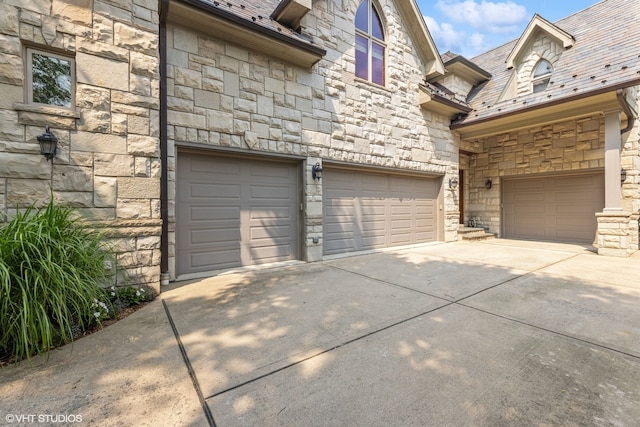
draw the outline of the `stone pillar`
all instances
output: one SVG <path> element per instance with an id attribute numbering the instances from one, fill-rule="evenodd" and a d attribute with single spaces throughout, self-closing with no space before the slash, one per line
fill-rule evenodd
<path id="1" fill-rule="evenodd" d="M 322 165 L 322 158 L 308 157 L 306 163 L 306 169 L 305 178 L 306 182 L 305 201 L 305 227 L 304 240 L 305 258 L 307 262 L 320 261 L 323 257 L 323 212 L 322 189 L 322 181 L 324 178 L 317 180 L 312 179 L 312 167 L 317 163 Z"/>
<path id="2" fill-rule="evenodd" d="M 621 150 L 622 144 L 620 120 L 620 111 L 605 112 L 605 207 L 602 213 L 596 213 L 597 223 L 597 240 L 598 254 L 603 255 L 625 257 L 638 250 L 638 215 L 623 211 L 622 205 L 621 172 Z"/>
<path id="3" fill-rule="evenodd" d="M 621 163 L 620 158 L 622 141 L 620 131 L 621 127 L 619 111 L 605 113 L 605 205 L 604 212 L 622 212 L 622 197 L 620 176 L 621 170 Z"/>
<path id="4" fill-rule="evenodd" d="M 637 233 L 638 227 L 637 223 L 638 216 L 620 211 L 618 212 L 608 212 L 596 213 L 598 225 L 597 241 L 598 251 L 599 255 L 626 257 L 637 250 L 637 234 L 635 237 L 632 233 Z"/>

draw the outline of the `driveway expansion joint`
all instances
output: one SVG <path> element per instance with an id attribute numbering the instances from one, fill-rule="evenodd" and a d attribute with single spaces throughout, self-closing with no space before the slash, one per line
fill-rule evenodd
<path id="1" fill-rule="evenodd" d="M 181 354 L 192 381 L 194 387 L 197 394 L 205 416 L 210 427 L 216 427 L 216 423 L 203 395 L 196 375 L 181 339 L 178 331 L 165 300 L 163 297 L 162 302 L 167 317 L 177 342 Z"/>

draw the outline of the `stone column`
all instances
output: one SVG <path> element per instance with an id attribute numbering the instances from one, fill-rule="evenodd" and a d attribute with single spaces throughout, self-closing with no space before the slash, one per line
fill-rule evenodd
<path id="1" fill-rule="evenodd" d="M 605 207 L 603 212 L 622 212 L 622 197 L 620 176 L 621 170 L 621 161 L 620 161 L 622 141 L 620 131 L 621 127 L 619 111 L 605 112 Z"/>
<path id="2" fill-rule="evenodd" d="M 308 157 L 306 162 L 305 187 L 305 201 L 306 205 L 305 210 L 305 231 L 304 236 L 305 246 L 305 259 L 310 262 L 323 260 L 323 211 L 322 188 L 322 182 L 323 178 L 315 180 L 312 177 L 312 168 L 317 163 L 322 165 L 322 159 L 318 157 Z"/>
<path id="3" fill-rule="evenodd" d="M 596 213 L 598 226 L 597 235 L 598 254 L 602 255 L 626 257 L 636 250 L 637 244 L 632 233 L 635 227 L 631 226 L 631 221 L 637 221 L 637 217 L 628 212 L 624 212 L 622 208 L 621 171 L 621 148 L 622 144 L 620 118 L 620 111 L 605 112 L 605 207 L 602 213 Z"/>

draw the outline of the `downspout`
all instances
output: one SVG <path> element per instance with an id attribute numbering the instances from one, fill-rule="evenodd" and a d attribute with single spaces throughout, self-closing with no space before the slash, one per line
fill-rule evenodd
<path id="1" fill-rule="evenodd" d="M 160 62 L 159 66 L 160 72 L 160 124 L 159 128 L 160 136 L 160 154 L 161 170 L 160 187 L 161 218 L 162 222 L 161 231 L 161 241 L 160 245 L 161 253 L 161 274 L 160 279 L 161 285 L 165 286 L 169 284 L 169 264 L 168 259 L 169 249 L 168 232 L 169 228 L 168 219 L 168 140 L 167 133 L 168 129 L 167 110 L 167 40 L 166 30 L 169 7 L 169 0 L 159 0 L 159 52 Z"/>
<path id="2" fill-rule="evenodd" d="M 633 128 L 635 121 L 635 116 L 626 99 L 623 89 L 616 89 L 616 95 L 617 99 L 624 112 L 627 117 L 627 126 L 621 130 L 621 135 L 629 131 Z"/>

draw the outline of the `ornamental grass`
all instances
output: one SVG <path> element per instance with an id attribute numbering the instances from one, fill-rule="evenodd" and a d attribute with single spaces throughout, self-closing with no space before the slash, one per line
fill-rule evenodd
<path id="1" fill-rule="evenodd" d="M 9 355 L 12 360 L 21 360 L 39 353 L 48 356 L 51 348 L 72 341 L 78 332 L 96 326 L 108 314 L 110 302 L 105 287 L 113 282 L 115 261 L 113 252 L 99 234 L 85 228 L 74 219 L 72 209 L 55 205 L 52 198 L 46 207 L 38 208 L 31 206 L 0 227 L 0 352 Z"/>

